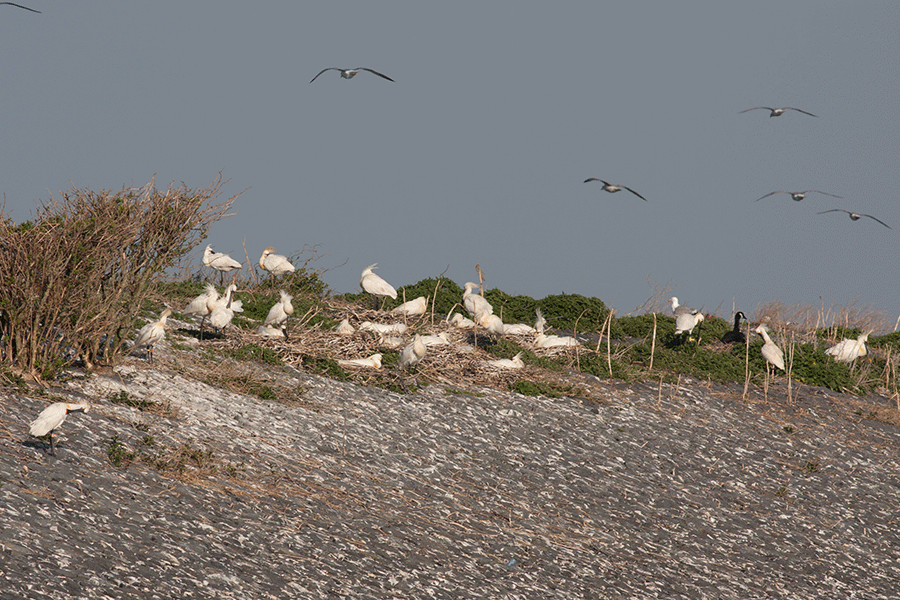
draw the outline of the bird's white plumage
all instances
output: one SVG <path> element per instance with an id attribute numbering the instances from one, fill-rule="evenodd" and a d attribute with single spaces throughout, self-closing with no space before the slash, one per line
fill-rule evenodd
<path id="1" fill-rule="evenodd" d="M 293 314 L 294 310 L 293 306 L 291 302 L 293 297 L 283 290 L 279 290 L 280 294 L 280 300 L 274 305 L 270 309 L 264 322 L 264 325 L 278 327 L 285 323 L 289 316 Z"/>
<path id="2" fill-rule="evenodd" d="M 675 334 L 678 335 L 685 333 L 690 335 L 695 327 L 705 319 L 702 314 L 696 311 L 679 314 L 676 318 L 676 323 Z"/>
<path id="3" fill-rule="evenodd" d="M 475 316 L 475 322 L 492 334 L 502 336 L 505 332 L 505 326 L 500 317 L 489 312 L 477 312 Z"/>
<path id="4" fill-rule="evenodd" d="M 426 345 L 423 343 L 420 335 L 416 334 L 413 341 L 411 342 L 402 350 L 399 363 L 399 368 L 403 369 L 420 364 L 426 353 Z"/>
<path id="5" fill-rule="evenodd" d="M 56 402 L 46 407 L 30 425 L 30 435 L 37 437 L 41 437 L 59 428 L 66 419 L 68 413 L 78 411 L 89 412 L 89 404 L 85 403 L 72 403 Z"/>
<path id="6" fill-rule="evenodd" d="M 578 343 L 576 339 L 570 336 L 546 335 L 543 333 L 538 333 L 535 338 L 534 345 L 538 348 L 571 347 L 578 345 Z"/>
<path id="7" fill-rule="evenodd" d="M 454 313 L 449 314 L 447 318 L 447 322 L 452 325 L 459 328 L 475 328 L 475 322 L 459 313 Z"/>
<path id="8" fill-rule="evenodd" d="M 388 297 L 396 300 L 397 294 L 395 289 L 383 279 L 372 272 L 377 266 L 376 262 L 362 271 L 360 285 L 363 290 L 371 294 L 377 298 Z"/>
<path id="9" fill-rule="evenodd" d="M 204 265 L 220 272 L 226 273 L 236 269 L 241 269 L 243 264 L 233 259 L 226 253 L 218 253 L 213 251 L 211 245 L 207 245 L 202 260 Z"/>
<path id="10" fill-rule="evenodd" d="M 754 330 L 762 336 L 765 342 L 761 349 L 761 354 L 768 363 L 784 371 L 785 368 L 782 350 L 772 341 L 768 334 L 767 326 L 761 325 Z"/>
<path id="11" fill-rule="evenodd" d="M 211 326 L 219 330 L 230 324 L 234 315 L 234 310 L 232 307 L 234 293 L 238 287 L 234 284 L 230 284 L 226 289 L 225 294 L 217 302 L 209 318 Z"/>
<path id="12" fill-rule="evenodd" d="M 503 333 L 507 335 L 530 335 L 536 333 L 535 328 L 526 324 L 518 323 L 513 324 L 504 324 Z"/>
<path id="13" fill-rule="evenodd" d="M 288 273 L 294 272 L 295 268 L 284 255 L 274 254 L 274 247 L 267 247 L 263 252 L 258 263 L 261 268 L 276 276 Z"/>
<path id="14" fill-rule="evenodd" d="M 867 352 L 866 344 L 869 333 L 862 333 L 856 340 L 846 339 L 827 349 L 825 353 L 834 357 L 836 361 L 840 362 L 849 363 L 861 356 L 865 356 Z"/>
<path id="15" fill-rule="evenodd" d="M 488 361 L 488 365 L 494 368 L 503 369 L 520 369 L 524 367 L 524 362 L 521 360 L 522 352 L 518 352 L 512 359 L 503 359 Z"/>
<path id="16" fill-rule="evenodd" d="M 283 325 L 276 326 L 268 325 L 261 325 L 257 330 L 257 334 L 267 337 L 287 338 L 285 329 Z"/>
<path id="17" fill-rule="evenodd" d="M 182 311 L 182 315 L 189 317 L 199 317 L 203 318 L 208 317 L 218 298 L 218 293 L 215 287 L 211 284 L 206 284 L 206 288 L 204 292 L 192 300 L 186 308 Z"/>
<path id="18" fill-rule="evenodd" d="M 667 302 L 672 304 L 673 316 L 677 316 L 683 314 L 690 314 L 698 311 L 696 311 L 684 305 L 680 305 L 677 297 L 673 296 Z"/>
<path id="19" fill-rule="evenodd" d="M 356 332 L 353 327 L 349 322 L 349 318 L 344 318 L 334 329 L 338 334 L 345 335 L 351 335 Z"/>
<path id="20" fill-rule="evenodd" d="M 382 354 L 376 353 L 366 358 L 339 360 L 337 361 L 339 365 L 343 367 L 360 368 L 369 368 L 382 369 Z"/>
<path id="21" fill-rule="evenodd" d="M 435 335 L 431 335 L 421 336 L 422 342 L 427 346 L 434 346 L 449 345 L 450 341 L 448 336 L 446 332 L 442 332 Z"/>
<path id="22" fill-rule="evenodd" d="M 474 289 L 479 287 L 479 284 L 472 282 L 467 282 L 464 287 L 463 304 L 470 316 L 477 317 L 478 313 L 488 314 L 492 314 L 493 310 L 492 305 L 482 296 L 473 292 Z"/>
<path id="23" fill-rule="evenodd" d="M 382 334 L 401 334 L 405 333 L 407 329 L 407 325 L 402 323 L 383 324 L 366 321 L 359 324 L 359 329 L 363 331 L 371 331 Z"/>
<path id="24" fill-rule="evenodd" d="M 172 309 L 166 308 L 161 314 L 159 320 L 148 323 L 141 328 L 130 350 L 132 352 L 143 348 L 147 348 L 151 349 L 165 337 L 165 327 L 168 316 L 172 314 Z"/>
<path id="25" fill-rule="evenodd" d="M 426 312 L 427 306 L 426 298 L 423 295 L 415 299 L 407 301 L 391 310 L 391 313 L 396 314 L 410 316 L 422 315 Z"/>

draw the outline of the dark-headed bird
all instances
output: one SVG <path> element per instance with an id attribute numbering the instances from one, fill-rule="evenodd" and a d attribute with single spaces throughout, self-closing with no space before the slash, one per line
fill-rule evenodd
<path id="1" fill-rule="evenodd" d="M 739 311 L 734 316 L 734 323 L 733 330 L 727 332 L 722 336 L 721 340 L 723 343 L 734 344 L 738 343 L 743 344 L 747 341 L 744 335 L 740 330 L 740 325 L 742 320 L 746 320 L 746 317 L 743 312 Z"/>

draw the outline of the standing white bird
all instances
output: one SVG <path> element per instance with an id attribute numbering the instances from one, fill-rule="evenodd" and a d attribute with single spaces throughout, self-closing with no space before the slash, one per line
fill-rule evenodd
<path id="1" fill-rule="evenodd" d="M 204 265 L 220 272 L 220 281 L 224 274 L 236 269 L 240 270 L 243 267 L 241 263 L 233 259 L 227 253 L 218 253 L 213 251 L 211 245 L 207 245 L 202 260 Z"/>
<path id="2" fill-rule="evenodd" d="M 828 193 L 817 190 L 808 190 L 800 192 L 778 191 L 774 191 L 767 194 L 755 200 L 758 201 L 773 195 L 783 193 L 789 194 L 793 200 L 798 202 L 803 200 L 808 193 L 818 193 L 830 196 L 837 198 L 843 198 L 832 194 Z"/>
<path id="3" fill-rule="evenodd" d="M 482 296 L 473 292 L 474 289 L 479 287 L 479 284 L 472 282 L 467 282 L 464 287 L 463 300 L 463 304 L 470 316 L 476 317 L 479 313 L 488 314 L 492 314 L 493 310 L 492 305 Z"/>
<path id="4" fill-rule="evenodd" d="M 848 214 L 851 220 L 856 221 L 863 217 L 867 217 L 872 219 L 878 222 L 888 228 L 890 229 L 892 228 L 882 221 L 871 215 L 859 213 L 857 213 L 842 209 L 832 209 L 825 211 L 820 212 L 817 214 L 824 214 L 830 212 L 844 212 Z"/>
<path id="5" fill-rule="evenodd" d="M 147 353 L 148 361 L 152 362 L 154 346 L 164 338 L 165 334 L 165 328 L 167 317 L 172 314 L 173 310 L 166 308 L 161 314 L 159 320 L 148 323 L 142 327 L 128 353 L 144 348 L 148 348 Z"/>
<path id="6" fill-rule="evenodd" d="M 379 306 L 380 298 L 390 297 L 393 299 L 397 299 L 397 293 L 395 289 L 383 279 L 372 272 L 377 266 L 376 262 L 362 271 L 360 282 L 361 288 L 366 292 L 372 294 L 375 299 L 375 306 L 377 310 Z"/>
<path id="7" fill-rule="evenodd" d="M 295 268 L 284 255 L 274 254 L 274 247 L 267 247 L 263 252 L 259 260 L 259 264 L 260 268 L 267 271 L 271 274 L 277 276 L 295 271 Z"/>
<path id="8" fill-rule="evenodd" d="M 682 313 L 676 317 L 676 322 L 675 335 L 687 334 L 689 336 L 691 335 L 694 328 L 704 321 L 704 316 L 698 311 L 694 311 L 692 312 Z"/>
<path id="9" fill-rule="evenodd" d="M 524 363 L 521 359 L 523 352 L 519 351 L 512 359 L 503 359 L 488 361 L 488 365 L 494 368 L 503 369 L 520 369 L 524 367 Z"/>
<path id="10" fill-rule="evenodd" d="M 340 72 L 340 77 L 346 79 L 351 79 L 361 71 L 367 71 L 385 79 L 393 82 L 394 80 L 387 76 L 381 73 L 365 67 L 358 67 L 354 69 L 344 69 L 331 67 L 333 68 L 326 68 L 319 72 L 310 82 L 311 83 L 317 79 L 322 74 L 330 70 L 335 70 Z"/>
<path id="11" fill-rule="evenodd" d="M 545 329 L 548 325 L 546 320 L 543 316 L 541 309 L 537 307 L 536 312 L 536 319 L 534 327 L 535 331 L 539 333 L 544 333 Z"/>
<path id="12" fill-rule="evenodd" d="M 205 291 L 191 301 L 187 307 L 182 311 L 182 315 L 188 317 L 201 317 L 199 337 L 202 341 L 203 326 L 205 321 L 209 316 L 214 308 L 218 298 L 218 293 L 215 287 L 207 282 Z"/>
<path id="13" fill-rule="evenodd" d="M 280 301 L 271 307 L 264 322 L 264 325 L 279 326 L 285 323 L 289 316 L 293 314 L 294 310 L 291 302 L 293 297 L 283 290 L 279 290 L 280 294 Z"/>
<path id="14" fill-rule="evenodd" d="M 339 360 L 337 361 L 340 366 L 345 367 L 356 367 L 382 369 L 382 354 L 376 353 L 367 358 Z"/>
<path id="15" fill-rule="evenodd" d="M 419 364 L 425 355 L 427 347 L 423 342 L 420 335 L 416 334 L 413 341 L 402 350 L 399 363 L 399 368 L 404 369 Z"/>
<path id="16" fill-rule="evenodd" d="M 427 306 L 427 302 L 425 296 L 421 296 L 416 299 L 410 300 L 398 306 L 391 310 L 391 313 L 396 314 L 410 316 L 422 315 L 426 312 Z"/>
<path id="17" fill-rule="evenodd" d="M 601 182 L 603 185 L 602 189 L 610 193 L 614 193 L 624 189 L 630 192 L 645 201 L 648 201 L 643 196 L 632 189 L 626 186 L 622 185 L 617 185 L 611 184 L 601 179 L 596 178 L 592 177 L 585 180 L 584 183 L 595 181 Z"/>
<path id="18" fill-rule="evenodd" d="M 491 334 L 501 336 L 505 334 L 505 326 L 500 317 L 488 312 L 478 312 L 475 316 L 475 322 L 480 326 L 487 330 Z"/>
<path id="19" fill-rule="evenodd" d="M 67 415 L 72 412 L 89 412 L 89 404 L 85 403 L 72 403 L 56 402 L 46 407 L 30 425 L 30 433 L 32 436 L 39 437 L 49 434 L 50 440 L 50 454 L 55 456 L 55 447 L 56 443 L 53 434 L 62 424 L 66 419 Z"/>
<path id="20" fill-rule="evenodd" d="M 231 323 L 234 315 L 233 303 L 234 301 L 233 297 L 237 287 L 233 282 L 226 289 L 224 296 L 218 300 L 210 316 L 210 325 L 221 332 L 225 327 Z"/>
<path id="21" fill-rule="evenodd" d="M 791 107 L 775 108 L 762 106 L 752 108 L 740 111 L 738 114 L 740 114 L 759 109 L 765 109 L 770 111 L 769 117 L 778 117 L 785 113 L 784 112 L 788 110 L 792 110 L 797 111 L 814 117 L 818 116 L 811 113 L 797 108 Z"/>
<path id="22" fill-rule="evenodd" d="M 761 349 L 761 353 L 767 364 L 767 373 L 769 364 L 784 371 L 785 368 L 782 350 L 772 341 L 768 334 L 768 328 L 764 325 L 760 325 L 754 330 L 762 336 L 765 342 Z"/>
<path id="23" fill-rule="evenodd" d="M 866 344 L 869 333 L 860 334 L 856 340 L 845 339 L 824 351 L 825 353 L 834 357 L 837 362 L 850 363 L 858 357 L 867 355 L 867 348 Z"/>

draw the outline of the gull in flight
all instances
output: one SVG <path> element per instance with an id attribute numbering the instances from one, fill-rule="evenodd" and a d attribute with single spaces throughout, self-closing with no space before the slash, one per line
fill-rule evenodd
<path id="1" fill-rule="evenodd" d="M 10 5 L 23 9 L 40 14 L 40 11 L 35 10 L 25 6 L 10 2 L 0 2 L 0 5 Z"/>
<path id="2" fill-rule="evenodd" d="M 851 220 L 856 221 L 863 217 L 867 217 L 872 219 L 890 229 L 892 228 L 879 219 L 871 215 L 859 213 L 857 213 L 842 209 L 832 209 L 823 211 L 816 214 L 824 214 L 830 212 L 844 212 L 848 214 Z"/>
<path id="3" fill-rule="evenodd" d="M 602 189 L 608 192 L 613 193 L 620 191 L 621 189 L 625 189 L 645 201 L 647 199 L 632 189 L 626 186 L 622 185 L 614 185 L 607 182 L 601 179 L 591 177 L 585 180 L 584 183 L 587 183 L 593 181 L 600 181 L 603 185 Z"/>
<path id="4" fill-rule="evenodd" d="M 358 67 L 354 69 L 344 69 L 331 67 L 333 68 L 326 68 L 319 72 L 310 82 L 311 83 L 317 79 L 321 75 L 327 71 L 332 70 L 340 71 L 340 78 L 351 79 L 358 74 L 359 71 L 367 71 L 385 79 L 393 82 L 394 80 L 387 76 L 381 73 L 365 67 Z"/>
<path id="5" fill-rule="evenodd" d="M 739 112 L 739 114 L 747 112 L 758 109 L 765 109 L 771 111 L 770 117 L 778 117 L 782 115 L 786 110 L 792 110 L 797 111 L 814 117 L 818 116 L 811 113 L 794 107 L 774 108 L 764 106 L 760 106 L 749 109 L 744 110 Z"/>
<path id="6" fill-rule="evenodd" d="M 783 193 L 790 194 L 793 200 L 798 202 L 804 199 L 807 194 L 812 193 L 819 193 L 837 198 L 843 198 L 832 194 L 828 193 L 817 190 L 807 190 L 802 192 L 776 191 L 767 194 L 762 197 L 755 200 L 758 201 L 768 197 L 776 194 Z"/>

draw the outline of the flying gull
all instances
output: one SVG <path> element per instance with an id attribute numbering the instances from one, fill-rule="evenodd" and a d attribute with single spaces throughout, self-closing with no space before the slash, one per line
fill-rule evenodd
<path id="1" fill-rule="evenodd" d="M 322 74 L 330 70 L 335 70 L 340 72 L 340 78 L 351 79 L 359 73 L 357 72 L 364 70 L 372 73 L 389 81 L 394 81 L 393 79 L 381 73 L 365 67 L 358 67 L 354 69 L 347 69 L 335 68 L 326 68 L 319 72 L 310 82 L 311 83 L 317 79 Z"/>
<path id="2" fill-rule="evenodd" d="M 608 192 L 613 193 L 620 191 L 621 189 L 625 189 L 645 201 L 647 199 L 632 189 L 626 186 L 622 185 L 614 185 L 607 182 L 601 179 L 591 177 L 585 180 L 584 183 L 587 183 L 593 181 L 600 181 L 603 185 L 602 189 Z"/>

